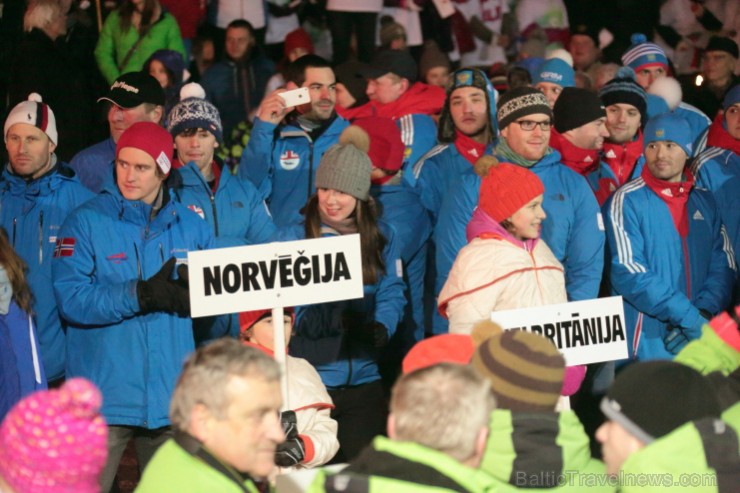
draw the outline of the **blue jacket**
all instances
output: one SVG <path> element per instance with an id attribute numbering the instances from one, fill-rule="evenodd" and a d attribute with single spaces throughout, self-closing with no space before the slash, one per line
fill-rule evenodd
<path id="1" fill-rule="evenodd" d="M 309 134 L 299 127 L 291 124 L 278 126 L 256 119 L 247 146 L 244 150 L 238 172 L 241 177 L 249 179 L 253 183 L 267 203 L 276 226 L 281 227 L 302 224 L 303 218 L 299 212 L 315 192 L 315 174 L 321 158 L 328 148 L 337 143 L 340 134 L 350 124 L 338 115 L 313 143 Z"/>
<path id="2" fill-rule="evenodd" d="M 619 189 L 604 206 L 610 259 L 610 279 L 614 293 L 623 296 L 630 356 L 641 360 L 673 358 L 673 354 L 666 350 L 663 340 L 669 327 L 700 328 L 706 321 L 700 313 L 701 308 L 713 314 L 725 309 L 730 301 L 735 274 L 732 255 L 715 203 L 709 191 L 696 188 L 691 191 L 686 205 L 689 223 L 688 236 L 683 240 L 678 233 L 667 205 L 645 182 L 643 178 L 638 178 Z"/>
<path id="3" fill-rule="evenodd" d="M 60 247 L 53 261 L 54 289 L 62 315 L 67 322 L 67 377 L 86 377 L 99 387 L 103 395 L 102 413 L 109 425 L 129 425 L 153 429 L 168 425 L 169 401 L 185 357 L 194 350 L 192 319 L 162 312 L 141 314 L 135 284 L 156 274 L 167 260 L 173 256 L 184 262 L 188 252 L 213 247 L 213 239 L 207 223 L 178 202 L 168 200 L 153 220 L 149 220 L 151 207 L 142 202 L 125 200 L 114 185 L 68 216 L 60 233 Z"/>
<path id="4" fill-rule="evenodd" d="M 367 344 L 349 336 L 348 333 L 374 321 L 382 323 L 388 330 L 389 339 L 394 334 L 403 314 L 405 302 L 399 244 L 391 226 L 379 221 L 381 232 L 388 241 L 383 251 L 386 273 L 374 285 L 364 285 L 364 298 L 298 307 L 294 333 L 290 346 L 290 354 L 308 360 L 317 370 L 325 386 L 330 389 L 369 383 L 381 379 L 377 363 L 379 351 Z M 323 236 L 331 236 L 327 231 Z"/>
<path id="5" fill-rule="evenodd" d="M 81 151 L 72 158 L 69 165 L 75 172 L 80 182 L 95 194 L 99 193 L 108 183 L 111 178 L 112 168 L 111 164 L 115 158 L 115 153 L 116 145 L 112 138 L 108 138 Z"/>
<path id="6" fill-rule="evenodd" d="M 530 169 L 542 180 L 545 188 L 543 207 L 548 216 L 543 223 L 541 236 L 565 268 L 566 286 L 569 302 L 597 298 L 602 275 L 605 236 L 600 211 L 592 190 L 584 178 L 560 163 L 560 154 L 553 150 Z M 459 250 L 467 244 L 466 227 L 478 202 L 480 179 L 472 170 L 460 176 L 452 186 L 440 209 L 439 219 L 434 232 L 437 275 L 435 285 L 438 294 L 443 286 Z M 434 332 L 445 332 L 447 327 L 439 316 L 435 321 Z"/>
<path id="7" fill-rule="evenodd" d="M 64 376 L 65 354 L 64 333 L 52 287 L 52 273 L 51 262 L 60 228 L 70 213 L 93 196 L 76 178 L 73 171 L 59 163 L 54 169 L 38 179 L 28 182 L 10 172 L 8 166 L 3 173 L 0 183 L 0 223 L 7 232 L 16 251 L 28 265 L 27 281 L 35 298 L 34 307 L 35 319 L 44 366 L 49 380 L 55 380 Z"/>
<path id="8" fill-rule="evenodd" d="M 213 103 L 219 111 L 223 127 L 223 134 L 228 141 L 232 130 L 240 123 L 247 120 L 249 116 L 243 97 L 243 91 L 239 80 L 240 76 L 237 64 L 230 60 L 224 60 L 213 65 L 202 75 L 201 83 L 206 93 L 207 99 Z M 269 79 L 275 71 L 274 62 L 258 53 L 253 53 L 253 57 L 245 63 L 249 94 L 248 103 L 249 111 L 257 109 L 265 93 L 266 86 Z"/>
<path id="9" fill-rule="evenodd" d="M 703 151 L 703 147 L 706 143 L 706 132 L 712 121 L 702 112 L 697 108 L 691 105 L 681 102 L 677 108 L 672 112 L 684 118 L 689 125 L 693 141 L 692 147 L 693 157 Z"/>
<path id="10" fill-rule="evenodd" d="M 439 212 L 439 210 L 450 187 L 460 175 L 473 171 L 473 165 L 459 153 L 454 143 L 439 145 L 433 148 L 414 165 L 413 170 L 419 195 L 423 206 L 431 213 L 435 222 Z"/>
<path id="11" fill-rule="evenodd" d="M 731 150 L 723 149 L 719 147 L 709 147 L 692 161 L 691 170 L 696 179 L 696 184 L 711 191 L 713 195 L 723 222 L 726 228 L 735 253 L 736 264 L 740 259 L 740 157 Z"/>
<path id="12" fill-rule="evenodd" d="M 424 282 L 427 260 L 427 242 L 431 235 L 432 229 L 431 221 L 427 212 L 422 206 L 414 190 L 403 183 L 395 185 L 374 185 L 371 189 L 371 195 L 380 203 L 382 211 L 382 220 L 391 225 L 396 233 L 397 240 L 399 245 L 408 295 L 407 300 L 405 321 L 409 331 L 408 335 L 413 337 L 405 342 L 417 342 L 424 338 L 424 312 L 423 308 Z"/>
<path id="13" fill-rule="evenodd" d="M 15 301 L 11 301 L 8 313 L 0 316 L 0 353 L 2 376 L 0 386 L 0 422 L 9 409 L 22 398 L 35 391 L 48 388 L 43 365 L 40 360 L 39 350 L 36 333 L 31 317 L 17 305 Z"/>

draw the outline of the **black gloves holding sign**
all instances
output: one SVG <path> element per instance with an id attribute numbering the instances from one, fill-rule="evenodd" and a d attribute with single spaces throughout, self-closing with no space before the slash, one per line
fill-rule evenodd
<path id="1" fill-rule="evenodd" d="M 147 280 L 138 282 L 136 288 L 141 313 L 164 312 L 173 313 L 183 316 L 190 316 L 190 304 L 188 286 L 188 273 L 187 266 L 183 264 L 177 268 L 178 279 L 174 281 L 171 277 L 176 264 L 176 258 L 172 256 L 162 267 L 159 271 Z"/>
<path id="2" fill-rule="evenodd" d="M 303 440 L 298 436 L 296 413 L 293 411 L 285 411 L 281 413 L 281 424 L 286 437 L 285 441 L 277 446 L 275 457 L 275 464 L 281 467 L 291 467 L 300 464 L 303 460 L 305 456 L 305 452 Z"/>

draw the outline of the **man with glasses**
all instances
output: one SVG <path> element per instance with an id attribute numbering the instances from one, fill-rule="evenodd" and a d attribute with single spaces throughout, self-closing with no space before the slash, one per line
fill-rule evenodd
<path id="1" fill-rule="evenodd" d="M 539 91 L 530 87 L 520 87 L 508 91 L 499 98 L 497 114 L 501 138 L 493 151 L 497 159 L 528 168 L 541 179 L 545 187 L 543 207 L 549 217 L 543 222 L 542 237 L 565 268 L 567 294 L 570 301 L 590 299 L 597 297 L 602 274 L 604 241 L 603 224 L 598 205 L 591 189 L 584 178 L 562 164 L 560 154 L 548 146 L 553 116 L 546 97 Z M 436 287 L 442 287 L 459 250 L 467 243 L 465 229 L 478 200 L 480 179 L 472 170 L 458 179 L 443 202 L 435 231 L 437 276 Z M 435 333 L 441 329 L 435 325 Z"/>

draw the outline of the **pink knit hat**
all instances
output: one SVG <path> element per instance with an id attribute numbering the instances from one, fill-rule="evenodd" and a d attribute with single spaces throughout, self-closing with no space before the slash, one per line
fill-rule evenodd
<path id="1" fill-rule="evenodd" d="M 17 493 L 100 493 L 98 480 L 107 458 L 107 425 L 99 411 L 102 401 L 101 392 L 92 384 L 83 378 L 75 378 L 67 381 L 60 389 L 33 393 L 19 402 L 8 414 L 0 427 L 0 475 Z"/>

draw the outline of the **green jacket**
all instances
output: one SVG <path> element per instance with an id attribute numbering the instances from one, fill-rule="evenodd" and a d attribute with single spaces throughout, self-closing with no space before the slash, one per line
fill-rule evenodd
<path id="1" fill-rule="evenodd" d="M 662 492 L 723 493 L 736 492 L 740 483 L 740 448 L 737 432 L 721 420 L 705 418 L 684 425 L 633 454 L 624 463 L 619 478 L 621 493 L 644 492 Z"/>
<path id="2" fill-rule="evenodd" d="M 125 66 L 119 69 L 119 64 L 123 62 L 132 46 L 136 43 L 139 37 L 137 30 L 132 27 L 123 33 L 121 29 L 119 11 L 113 11 L 107 17 L 94 52 L 99 69 L 110 85 L 122 74 L 134 71 L 140 71 L 148 58 L 156 51 L 160 49 L 168 49 L 178 51 L 185 59 L 185 50 L 178 25 L 173 15 L 163 11 L 161 16 L 151 27 L 143 40 L 137 47 Z"/>
<path id="3" fill-rule="evenodd" d="M 159 448 L 147 466 L 136 490 L 137 493 L 203 493 L 207 492 L 230 493 L 243 493 L 243 489 L 238 486 L 233 480 L 215 469 L 199 458 L 189 453 L 176 443 L 174 439 L 170 439 Z M 248 493 L 259 493 L 252 481 L 247 479 L 242 482 Z"/>
<path id="4" fill-rule="evenodd" d="M 674 361 L 681 363 L 693 368 L 703 374 L 707 374 L 718 371 L 727 375 L 740 368 L 740 353 L 730 346 L 716 334 L 714 330 L 708 325 L 704 325 L 702 329 L 702 334 L 700 338 L 691 342 L 679 352 Z"/>
<path id="5" fill-rule="evenodd" d="M 382 492 L 405 493 L 484 492 L 492 491 L 493 481 L 480 471 L 461 464 L 450 456 L 415 443 L 394 441 L 384 437 L 376 437 L 371 446 L 365 449 L 347 468 L 336 474 L 328 474 L 321 469 L 307 492 L 318 493 L 340 491 L 377 493 Z"/>
<path id="6" fill-rule="evenodd" d="M 611 492 L 615 491 L 614 482 L 609 480 L 603 463 L 591 457 L 589 438 L 575 413 L 571 411 L 556 413 L 513 413 L 507 410 L 497 409 L 492 412 L 487 447 L 480 468 L 494 478 L 498 484 L 494 491 L 511 492 L 534 490 L 541 492 Z"/>

